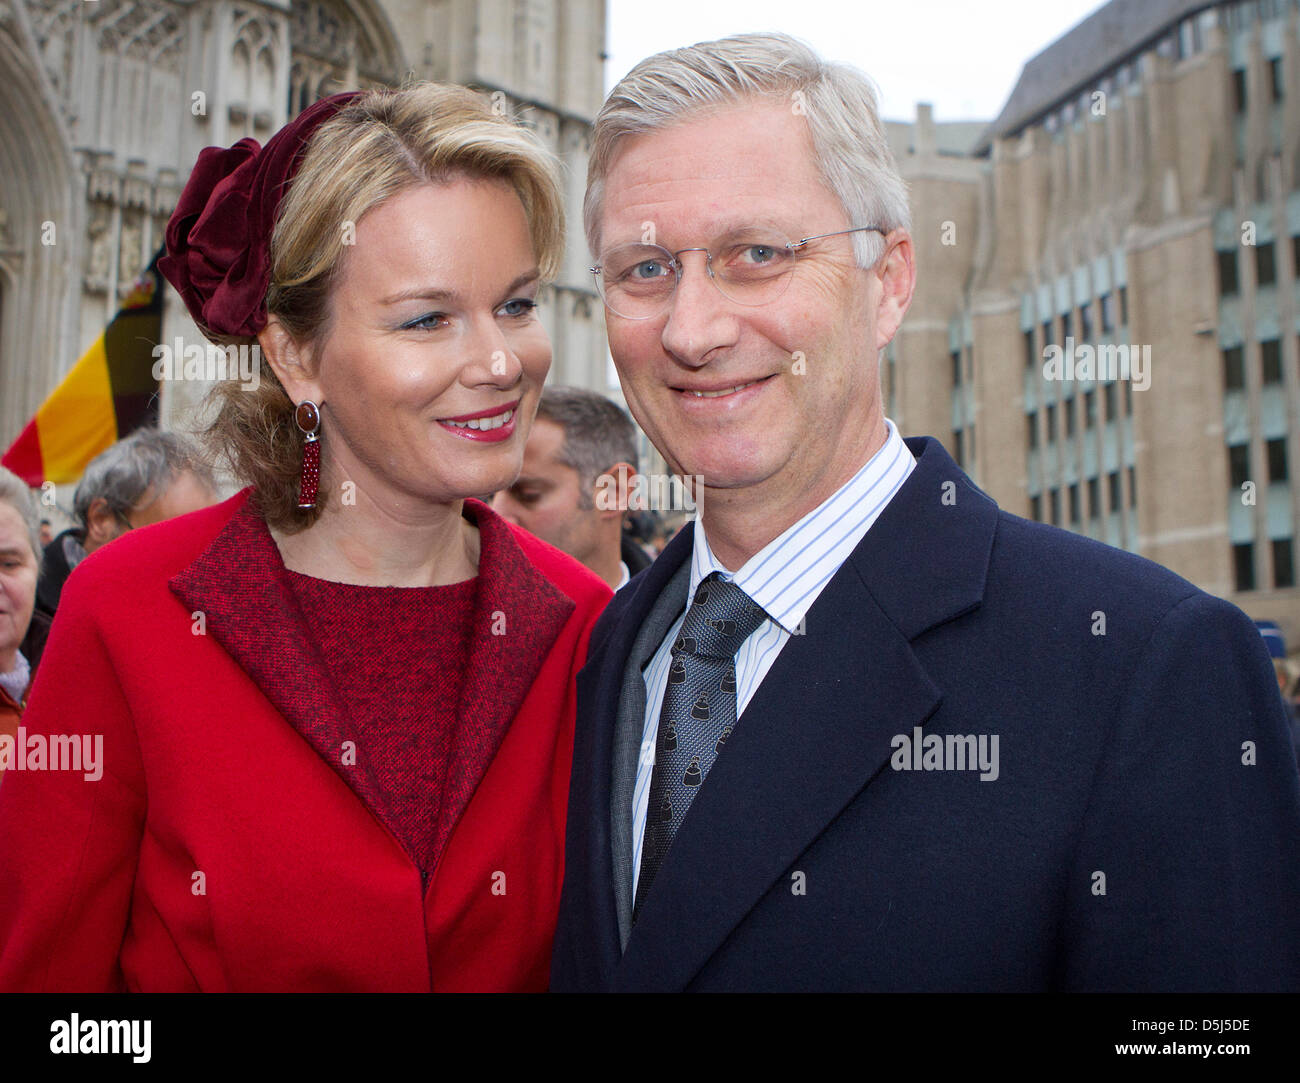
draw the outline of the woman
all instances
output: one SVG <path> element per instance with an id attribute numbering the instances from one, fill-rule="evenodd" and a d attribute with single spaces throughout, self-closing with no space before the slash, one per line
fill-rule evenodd
<path id="1" fill-rule="evenodd" d="M 609 589 L 581 566 L 467 499 L 513 482 L 551 357 L 535 309 L 537 288 L 558 266 L 563 226 L 555 160 L 532 138 L 464 89 L 425 84 L 400 91 L 339 95 L 313 105 L 267 144 L 204 151 L 168 229 L 164 272 L 213 341 L 261 349 L 261 380 L 223 383 L 212 435 L 249 488 L 221 505 L 127 535 L 83 561 L 68 581 L 27 719 L 44 730 L 77 722 L 103 735 L 103 778 L 26 774 L 0 798 L 0 988 L 174 990 L 543 990 L 560 890 L 574 703 L 572 682 Z"/>
<path id="2" fill-rule="evenodd" d="M 33 615 L 39 562 L 39 522 L 31 492 L 22 480 L 5 468 L 0 467 L 0 783 L 17 752 L 17 741 L 30 682 L 32 662 L 21 648 L 26 641 Z"/>

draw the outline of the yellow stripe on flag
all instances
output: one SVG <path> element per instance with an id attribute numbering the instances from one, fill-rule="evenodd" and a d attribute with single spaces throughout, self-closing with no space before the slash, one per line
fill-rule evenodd
<path id="1" fill-rule="evenodd" d="M 77 480 L 93 457 L 114 443 L 117 438 L 117 425 L 105 349 L 104 335 L 102 333 L 37 411 L 36 424 L 46 480 L 61 484 Z"/>

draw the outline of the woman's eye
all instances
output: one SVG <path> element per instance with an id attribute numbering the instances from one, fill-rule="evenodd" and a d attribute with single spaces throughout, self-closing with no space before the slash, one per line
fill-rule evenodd
<path id="1" fill-rule="evenodd" d="M 446 320 L 446 316 L 441 313 L 430 313 L 402 325 L 403 330 L 409 329 L 426 330 L 433 329 L 440 325 L 445 324 Z"/>
<path id="2" fill-rule="evenodd" d="M 502 308 L 506 315 L 511 316 L 526 316 L 538 306 L 534 300 L 525 298 L 517 298 L 505 303 Z"/>

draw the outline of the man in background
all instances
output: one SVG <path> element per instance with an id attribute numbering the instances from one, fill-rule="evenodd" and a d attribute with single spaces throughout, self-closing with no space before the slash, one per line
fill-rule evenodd
<path id="1" fill-rule="evenodd" d="M 637 472 L 635 426 L 625 411 L 601 395 L 579 388 L 549 387 L 543 390 L 537 416 L 527 443 L 521 473 L 513 486 L 495 495 L 492 506 L 499 514 L 579 560 L 616 591 L 651 561 L 623 529 L 628 479 Z"/>
<path id="2" fill-rule="evenodd" d="M 78 525 L 59 534 L 44 548 L 36 599 L 36 608 L 50 617 L 56 612 L 63 585 L 72 569 L 86 556 L 130 530 L 172 518 L 214 504 L 219 498 L 212 470 L 191 440 L 179 434 L 150 428 L 139 430 L 97 455 L 88 465 L 74 493 L 74 512 Z"/>

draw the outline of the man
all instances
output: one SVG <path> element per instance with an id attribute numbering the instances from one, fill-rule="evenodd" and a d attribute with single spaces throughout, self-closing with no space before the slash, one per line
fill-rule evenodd
<path id="1" fill-rule="evenodd" d="M 596 393 L 578 388 L 548 387 L 543 390 L 535 422 L 526 445 L 522 470 L 515 484 L 496 494 L 492 506 L 499 514 L 579 560 L 616 591 L 651 562 L 623 529 L 628 482 L 636 472 L 637 453 L 634 423 L 615 403 Z"/>
<path id="2" fill-rule="evenodd" d="M 169 519 L 214 504 L 219 496 L 210 465 L 201 456 L 192 441 L 179 433 L 140 429 L 112 445 L 89 462 L 74 493 L 74 512 L 78 525 L 60 533 L 44 548 L 36 601 L 37 609 L 51 618 L 56 611 L 64 582 L 78 562 L 129 530 Z"/>
<path id="3" fill-rule="evenodd" d="M 640 64 L 613 91 L 595 123 L 585 218 L 615 362 L 631 412 L 676 473 L 704 476 L 703 512 L 601 616 L 580 678 L 564 892 L 551 972 L 555 990 L 1199 990 L 1295 988 L 1300 978 L 1300 786 L 1266 652 L 1245 614 L 1146 560 L 1000 511 L 932 438 L 903 439 L 883 414 L 877 358 L 902 321 L 915 283 L 906 198 L 865 79 L 782 35 L 751 35 L 664 53 Z"/>

